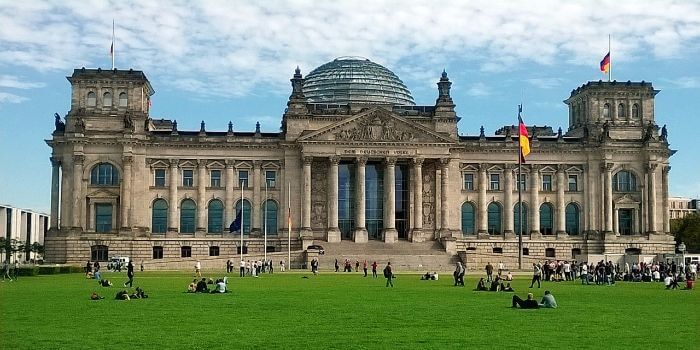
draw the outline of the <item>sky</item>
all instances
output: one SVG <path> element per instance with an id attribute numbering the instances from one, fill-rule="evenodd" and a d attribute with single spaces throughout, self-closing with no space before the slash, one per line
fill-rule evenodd
<path id="1" fill-rule="evenodd" d="M 488 136 L 504 125 L 516 124 L 518 103 L 524 103 L 524 119 L 530 125 L 568 128 L 568 108 L 563 102 L 577 86 L 604 78 L 598 64 L 608 50 L 608 34 L 612 39 L 612 76 L 617 81 L 647 81 L 661 91 L 656 97 L 656 123 L 667 126 L 670 145 L 677 152 L 671 159 L 669 194 L 700 199 L 700 157 L 697 148 L 698 118 L 696 105 L 700 100 L 700 1 L 657 0 L 653 1 L 455 1 L 155 1 L 76 1 L 0 0 L 0 199 L 0 203 L 46 212 L 50 211 L 51 151 L 44 140 L 50 138 L 54 127 L 53 113 L 66 114 L 70 108 L 70 85 L 66 79 L 76 67 L 111 69 L 112 20 L 115 24 L 115 67 L 144 71 L 156 92 L 152 99 L 151 118 L 177 119 L 179 130 L 198 130 L 201 119 L 207 123 L 207 130 L 225 131 L 230 120 L 237 131 L 253 131 L 258 120 L 264 132 L 277 132 L 291 89 L 289 80 L 298 65 L 303 75 L 339 56 L 363 56 L 390 69 L 402 79 L 419 105 L 434 105 L 440 73 L 445 69 L 453 83 L 451 94 L 457 106 L 460 135 L 475 135 L 483 125 Z"/>

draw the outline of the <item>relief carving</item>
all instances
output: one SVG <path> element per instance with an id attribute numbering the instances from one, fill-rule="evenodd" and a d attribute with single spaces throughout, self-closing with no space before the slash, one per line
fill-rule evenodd
<path id="1" fill-rule="evenodd" d="M 311 226 L 315 229 L 325 229 L 327 225 L 327 208 L 328 170 L 328 163 L 319 160 L 312 163 L 311 189 L 312 193 L 311 204 Z"/>
<path id="2" fill-rule="evenodd" d="M 356 127 L 349 129 L 340 131 L 334 134 L 336 140 L 363 141 L 413 141 L 415 137 L 413 132 L 399 129 L 396 125 L 394 121 L 389 118 L 374 115 L 360 121 Z"/>
<path id="3" fill-rule="evenodd" d="M 427 162 L 423 164 L 422 178 L 423 182 L 422 190 L 423 202 L 422 214 L 423 218 L 423 227 L 426 229 L 435 229 L 435 191 L 434 193 L 435 185 L 435 179 L 436 169 L 435 162 Z"/>

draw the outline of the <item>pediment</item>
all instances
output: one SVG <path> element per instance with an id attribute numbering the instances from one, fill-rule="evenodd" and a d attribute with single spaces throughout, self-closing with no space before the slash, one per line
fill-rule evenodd
<path id="1" fill-rule="evenodd" d="M 235 168 L 238 169 L 251 169 L 253 168 L 252 163 L 253 162 L 247 161 L 240 161 L 235 164 Z"/>
<path id="2" fill-rule="evenodd" d="M 297 141 L 302 142 L 334 141 L 343 142 L 375 142 L 408 143 L 454 143 L 455 141 L 445 136 L 435 132 L 419 124 L 403 118 L 381 107 L 375 107 L 361 113 L 300 137 Z"/>
<path id="3" fill-rule="evenodd" d="M 583 173 L 583 169 L 581 167 L 577 166 L 572 166 L 566 169 L 567 174 L 568 173 L 576 173 L 580 174 Z"/>
<path id="4" fill-rule="evenodd" d="M 501 172 L 503 171 L 503 167 L 499 165 L 494 165 L 487 168 L 487 172 L 492 173 Z"/>
<path id="5" fill-rule="evenodd" d="M 261 165 L 262 169 L 269 170 L 273 169 L 276 170 L 281 168 L 279 164 L 275 162 L 266 162 Z"/>
<path id="6" fill-rule="evenodd" d="M 211 161 L 207 164 L 207 168 L 216 169 L 223 169 L 225 168 L 225 164 L 223 162 L 214 160 L 216 161 Z"/>
<path id="7" fill-rule="evenodd" d="M 149 159 L 149 164 L 151 168 L 167 168 L 171 165 L 169 163 L 164 160 L 160 159 Z"/>
<path id="8" fill-rule="evenodd" d="M 615 203 L 618 205 L 638 205 L 640 202 L 630 195 L 629 194 L 625 194 L 616 200 Z"/>
<path id="9" fill-rule="evenodd" d="M 119 190 L 117 187 L 115 191 L 105 188 L 100 188 L 88 193 L 87 197 L 92 198 L 115 198 L 119 196 Z"/>
<path id="10" fill-rule="evenodd" d="M 184 168 L 193 168 L 197 167 L 197 163 L 194 161 L 190 160 L 186 160 L 179 163 L 179 167 Z"/>
<path id="11" fill-rule="evenodd" d="M 473 164 L 463 163 L 460 168 L 461 171 L 464 172 L 478 172 L 479 169 L 478 166 Z"/>
<path id="12" fill-rule="evenodd" d="M 549 165 L 543 166 L 540 170 L 541 173 L 545 173 L 549 174 L 554 173 L 558 170 L 557 169 Z"/>

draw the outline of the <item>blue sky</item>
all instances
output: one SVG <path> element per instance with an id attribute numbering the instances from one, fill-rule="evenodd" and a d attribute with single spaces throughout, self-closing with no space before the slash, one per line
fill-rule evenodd
<path id="1" fill-rule="evenodd" d="M 256 121 L 260 121 L 263 131 L 277 131 L 291 89 L 289 80 L 297 64 L 304 73 L 339 56 L 364 56 L 394 71 L 409 88 L 418 104 L 433 105 L 437 95 L 436 83 L 444 68 L 449 74 L 462 134 L 477 134 L 482 124 L 489 135 L 503 125 L 515 124 L 517 104 L 523 100 L 525 121 L 530 124 L 567 128 L 568 114 L 563 101 L 575 88 L 591 80 L 604 79 L 597 66 L 608 49 L 608 34 L 612 35 L 613 80 L 650 81 L 661 93 L 656 96 L 656 120 L 659 125 L 668 124 L 670 146 L 679 152 L 671 158 L 670 195 L 700 198 L 700 168 L 697 148 L 697 105 L 700 101 L 700 2 L 692 1 L 383 1 L 88 1 L 26 1 L 0 0 L 0 179 L 0 203 L 49 212 L 50 200 L 50 149 L 44 142 L 53 131 L 53 113 L 66 114 L 70 103 L 70 86 L 65 78 L 76 68 L 112 68 L 109 53 L 113 18 L 116 23 L 116 68 L 144 70 L 155 89 L 151 117 L 177 119 L 179 130 L 198 130 L 200 120 L 206 120 L 208 130 L 225 130 L 230 119 L 236 130 L 253 130 Z"/>

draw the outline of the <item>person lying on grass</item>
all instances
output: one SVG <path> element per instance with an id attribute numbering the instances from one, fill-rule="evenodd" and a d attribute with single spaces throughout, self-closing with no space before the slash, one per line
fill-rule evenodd
<path id="1" fill-rule="evenodd" d="M 148 298 L 148 296 L 149 295 L 145 294 L 144 290 L 139 287 L 136 287 L 136 289 L 134 293 L 130 295 L 130 298 L 133 299 L 141 299 Z"/>
<path id="2" fill-rule="evenodd" d="M 115 297 L 116 300 L 130 300 L 130 298 L 128 293 L 126 290 L 122 290 L 118 292 Z"/>
<path id="3" fill-rule="evenodd" d="M 103 279 L 103 280 L 97 282 L 103 287 L 108 287 L 112 286 L 112 282 L 107 279 Z"/>
<path id="4" fill-rule="evenodd" d="M 104 299 L 104 297 L 100 296 L 94 291 L 93 291 L 90 298 L 92 299 L 90 300 L 97 300 Z"/>
<path id="5" fill-rule="evenodd" d="M 541 302 L 537 303 L 532 293 L 528 293 L 526 300 L 523 300 L 516 295 L 513 295 L 512 300 L 512 307 L 515 308 L 519 307 L 522 309 L 536 309 L 541 307 L 546 308 L 557 308 L 557 304 L 555 299 L 548 289 L 545 293 Z"/>

